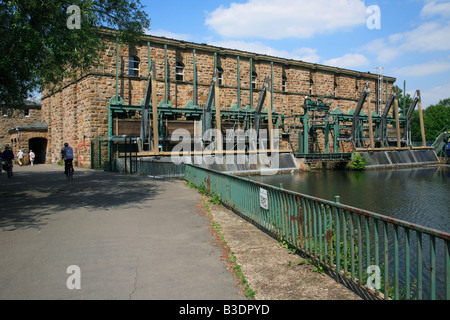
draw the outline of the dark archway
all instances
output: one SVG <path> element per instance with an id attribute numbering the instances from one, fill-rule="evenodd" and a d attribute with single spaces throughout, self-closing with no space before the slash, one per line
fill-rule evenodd
<path id="1" fill-rule="evenodd" d="M 43 138 L 33 138 L 29 139 L 29 150 L 32 150 L 35 154 L 35 159 L 34 163 L 45 163 L 46 159 L 47 145 L 47 139 Z"/>

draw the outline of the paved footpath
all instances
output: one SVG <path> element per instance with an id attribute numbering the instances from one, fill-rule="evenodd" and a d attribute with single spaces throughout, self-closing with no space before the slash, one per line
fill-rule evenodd
<path id="1" fill-rule="evenodd" d="M 187 188 L 182 181 L 169 181 L 76 168 L 73 182 L 67 182 L 62 167 L 47 164 L 21 167 L 15 166 L 14 176 L 8 179 L 4 171 L 0 178 L 0 299 L 213 299 L 244 299 L 231 273 L 226 270 L 225 263 L 221 257 L 222 249 L 214 244 L 214 239 L 209 230 L 208 219 L 199 211 L 201 197 L 195 190 Z M 79 270 L 69 270 L 69 266 L 77 266 Z M 72 288 L 79 283 L 81 289 Z"/>

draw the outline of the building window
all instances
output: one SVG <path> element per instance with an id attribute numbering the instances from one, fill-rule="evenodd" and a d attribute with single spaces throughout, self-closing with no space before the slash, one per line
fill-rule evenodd
<path id="1" fill-rule="evenodd" d="M 30 109 L 26 108 L 28 109 L 25 109 L 23 110 L 24 114 L 25 117 L 29 117 L 30 115 Z"/>
<path id="2" fill-rule="evenodd" d="M 8 109 L 6 107 L 2 107 L 2 116 L 6 117 L 7 115 L 8 117 Z"/>
<path id="3" fill-rule="evenodd" d="M 309 92 L 310 90 L 310 95 L 312 95 L 313 91 L 313 85 L 314 83 L 312 79 L 310 79 L 310 85 Z"/>
<path id="4" fill-rule="evenodd" d="M 176 64 L 176 80 L 179 81 L 184 81 L 184 65 L 182 63 L 178 62 Z"/>
<path id="5" fill-rule="evenodd" d="M 334 80 L 334 85 L 333 96 L 335 97 L 337 96 L 338 80 L 338 79 L 335 75 Z"/>
<path id="6" fill-rule="evenodd" d="M 256 72 L 252 72 L 252 89 L 256 89 L 257 87 L 257 74 Z"/>
<path id="7" fill-rule="evenodd" d="M 282 92 L 286 92 L 287 90 L 287 78 L 284 76 L 283 75 L 282 82 Z"/>
<path id="8" fill-rule="evenodd" d="M 131 76 L 138 77 L 139 75 L 140 61 L 137 57 L 133 56 L 130 56 L 129 59 L 129 75 Z"/>
<path id="9" fill-rule="evenodd" d="M 216 70 L 217 70 L 218 82 L 219 86 L 222 86 L 223 84 L 223 69 L 221 67 L 217 67 Z"/>

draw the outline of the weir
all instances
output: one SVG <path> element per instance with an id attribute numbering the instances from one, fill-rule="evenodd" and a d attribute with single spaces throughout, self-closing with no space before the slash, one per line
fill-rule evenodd
<path id="1" fill-rule="evenodd" d="M 368 169 L 396 167 L 409 166 L 413 166 L 434 165 L 439 163 L 439 160 L 434 150 L 428 149 L 423 150 L 400 150 L 386 151 L 358 152 L 368 160 L 368 165 L 365 167 Z"/>
<path id="2" fill-rule="evenodd" d="M 299 169 L 298 168 L 295 158 L 292 154 L 287 153 L 285 154 L 274 154 L 270 155 L 266 154 L 256 154 L 226 155 L 222 157 L 213 156 L 191 157 L 187 157 L 179 158 L 178 161 L 181 161 L 185 164 L 195 164 L 203 168 L 237 175 L 250 173 L 255 174 L 267 175 L 280 173 Z"/>

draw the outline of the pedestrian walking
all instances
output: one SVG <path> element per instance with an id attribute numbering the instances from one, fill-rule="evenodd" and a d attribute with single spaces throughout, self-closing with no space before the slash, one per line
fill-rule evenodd
<path id="1" fill-rule="evenodd" d="M 21 167 L 23 164 L 23 162 L 24 154 L 22 150 L 19 150 L 18 155 L 17 153 L 18 163 Z"/>
<path id="2" fill-rule="evenodd" d="M 30 163 L 31 161 L 31 165 L 32 167 L 35 159 L 35 155 L 33 151 L 31 149 L 29 153 Z"/>

